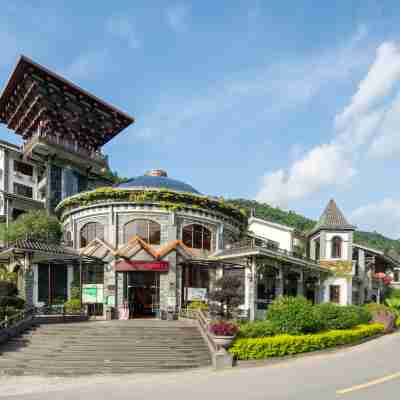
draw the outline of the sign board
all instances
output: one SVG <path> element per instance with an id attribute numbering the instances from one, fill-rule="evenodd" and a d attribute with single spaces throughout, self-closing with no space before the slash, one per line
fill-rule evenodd
<path id="1" fill-rule="evenodd" d="M 103 303 L 104 299 L 104 295 L 103 284 L 84 284 L 82 287 L 82 303 L 90 304 L 99 303 Z"/>
<path id="2" fill-rule="evenodd" d="M 118 272 L 142 271 L 151 271 L 164 272 L 168 272 L 169 268 L 169 262 L 165 261 L 152 262 L 138 261 L 132 261 L 124 260 L 116 262 L 115 270 Z"/>
<path id="3" fill-rule="evenodd" d="M 110 306 L 115 306 L 115 297 L 114 295 L 110 295 L 108 296 L 107 297 L 106 304 Z"/>
<path id="4" fill-rule="evenodd" d="M 191 287 L 187 288 L 187 300 L 190 301 L 197 300 L 202 301 L 206 301 L 207 299 L 207 288 L 194 288 Z"/>

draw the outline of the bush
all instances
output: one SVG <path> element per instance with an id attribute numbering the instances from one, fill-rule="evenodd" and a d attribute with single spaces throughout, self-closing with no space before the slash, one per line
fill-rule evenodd
<path id="1" fill-rule="evenodd" d="M 380 323 L 384 325 L 384 332 L 387 333 L 393 332 L 395 329 L 395 324 L 397 317 L 396 312 L 392 310 L 388 307 L 382 304 L 370 303 L 364 307 L 371 313 L 372 317 L 371 321 L 375 323 Z"/>
<path id="2" fill-rule="evenodd" d="M 244 338 L 249 338 L 266 337 L 275 335 L 275 330 L 273 325 L 270 321 L 266 320 L 267 321 L 258 321 L 245 323 L 241 325 L 240 324 L 238 336 Z"/>
<path id="3" fill-rule="evenodd" d="M 224 321 L 215 321 L 217 322 L 212 322 L 209 327 L 210 332 L 216 336 L 232 336 L 236 335 L 239 329 L 237 325 L 233 323 Z"/>
<path id="4" fill-rule="evenodd" d="M 16 285 L 15 284 L 15 283 L 8 281 L 0 281 L 0 298 L 4 296 L 15 296 L 18 294 L 18 290 Z"/>
<path id="5" fill-rule="evenodd" d="M 342 306 L 331 303 L 326 303 L 322 304 L 315 305 L 315 310 L 318 314 L 324 329 L 330 330 L 335 329 L 348 329 L 361 324 L 367 324 L 371 320 L 372 316 L 368 310 L 362 307 L 352 305 Z"/>
<path id="6" fill-rule="evenodd" d="M 23 309 L 25 306 L 25 300 L 21 298 L 14 296 L 2 296 L 4 297 L 0 297 L 0 307 L 13 307 L 16 309 Z"/>
<path id="7" fill-rule="evenodd" d="M 66 313 L 70 313 L 71 314 L 76 313 L 80 313 L 81 309 L 81 303 L 79 299 L 72 299 L 64 303 L 64 309 Z"/>
<path id="8" fill-rule="evenodd" d="M 305 333 L 312 333 L 321 330 L 323 326 L 319 315 L 313 305 L 305 297 L 278 297 L 270 306 L 267 312 L 267 318 L 272 324 L 277 334 L 289 334 L 293 335 Z"/>
<path id="9" fill-rule="evenodd" d="M 269 357 L 284 356 L 291 355 L 319 350 L 341 345 L 356 343 L 365 338 L 384 333 L 384 328 L 382 324 L 369 324 L 367 325 L 360 325 L 351 329 L 345 330 L 334 330 L 321 333 L 295 336 L 289 335 L 281 335 L 263 338 L 237 338 L 228 351 L 239 360 L 264 359 Z"/>
<path id="10" fill-rule="evenodd" d="M 197 310 L 208 311 L 208 305 L 202 301 L 196 300 L 190 303 L 187 308 L 190 310 Z"/>

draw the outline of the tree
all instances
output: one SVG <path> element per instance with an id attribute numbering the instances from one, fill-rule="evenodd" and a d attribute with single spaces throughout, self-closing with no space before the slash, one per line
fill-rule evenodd
<path id="1" fill-rule="evenodd" d="M 58 220 L 55 216 L 48 215 L 45 210 L 32 210 L 21 215 L 14 221 L 9 224 L 8 227 L 3 223 L 0 227 L 0 240 L 6 243 L 14 242 L 14 241 L 28 238 L 42 240 L 48 240 L 56 242 L 60 241 L 62 233 L 61 226 Z"/>
<path id="2" fill-rule="evenodd" d="M 215 289 L 210 292 L 209 296 L 210 300 L 220 303 L 221 314 L 229 319 L 237 308 L 242 302 L 243 296 L 243 288 L 241 279 L 235 275 L 225 274 L 222 278 L 218 279 L 215 283 Z"/>

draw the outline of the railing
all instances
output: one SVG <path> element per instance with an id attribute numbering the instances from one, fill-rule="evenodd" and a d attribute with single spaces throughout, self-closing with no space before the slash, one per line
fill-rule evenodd
<path id="1" fill-rule="evenodd" d="M 29 308 L 31 309 L 21 310 L 10 316 L 6 315 L 4 320 L 0 322 L 0 330 L 13 327 L 15 325 L 20 322 L 28 319 L 33 317 L 34 315 L 34 308 Z"/>
<path id="2" fill-rule="evenodd" d="M 107 163 L 107 156 L 102 154 L 100 151 L 91 151 L 79 145 L 77 141 L 73 141 L 67 140 L 59 136 L 38 131 L 34 134 L 24 143 L 23 148 L 24 152 L 27 147 L 31 147 L 34 141 L 38 141 L 42 140 L 50 144 L 58 145 L 62 147 L 66 150 L 70 152 L 76 153 L 85 158 L 89 158 L 95 161 L 103 163 Z"/>
<path id="3" fill-rule="evenodd" d="M 279 248 L 279 243 L 267 239 L 255 238 L 250 238 L 232 244 L 229 249 L 253 248 L 264 248 L 283 255 L 293 257 L 304 261 L 311 262 L 318 265 L 317 261 L 304 256 L 300 253 L 291 251 L 284 249 Z"/>
<path id="4" fill-rule="evenodd" d="M 82 306 L 79 310 L 77 309 L 71 309 L 65 308 L 64 304 L 55 304 L 51 305 L 45 305 L 40 307 L 36 307 L 34 308 L 34 312 L 35 316 L 50 316 L 55 315 L 59 316 L 78 315 L 84 316 L 87 315 L 87 306 Z"/>

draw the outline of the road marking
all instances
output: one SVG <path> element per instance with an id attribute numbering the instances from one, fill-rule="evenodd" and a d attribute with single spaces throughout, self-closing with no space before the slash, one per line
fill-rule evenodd
<path id="1" fill-rule="evenodd" d="M 341 395 L 345 394 L 359 390 L 363 389 L 380 384 L 399 378 L 400 378 L 400 372 L 394 374 L 383 377 L 372 381 L 345 389 L 336 391 L 338 392 L 335 393 Z"/>

